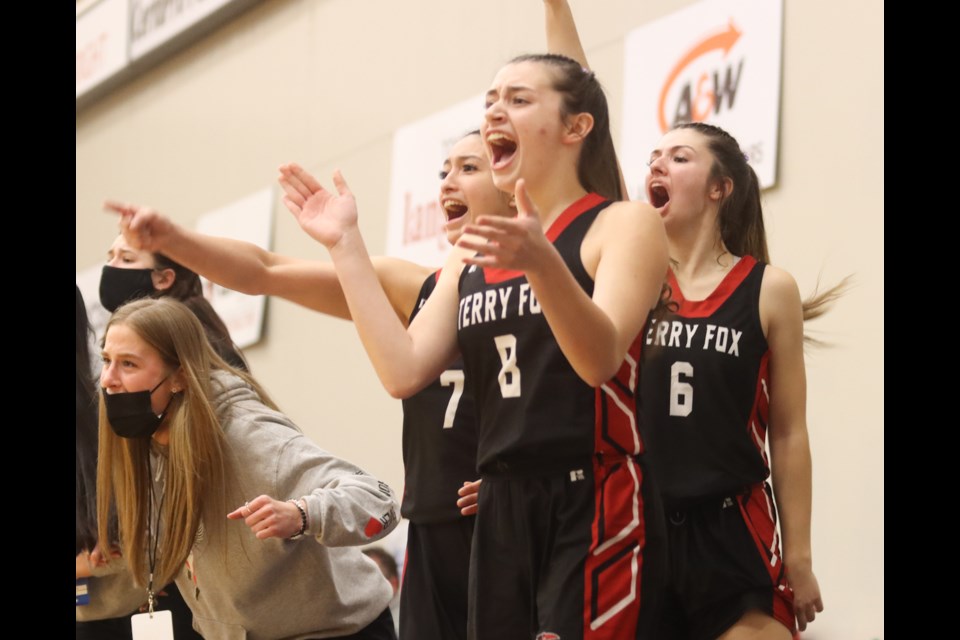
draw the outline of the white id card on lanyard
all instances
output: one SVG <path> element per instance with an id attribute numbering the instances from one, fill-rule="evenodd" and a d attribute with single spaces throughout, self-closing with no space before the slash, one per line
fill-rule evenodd
<path id="1" fill-rule="evenodd" d="M 174 640 L 172 621 L 172 616 L 170 610 L 158 610 L 151 613 L 142 613 L 131 616 L 132 635 L 134 640 Z"/>

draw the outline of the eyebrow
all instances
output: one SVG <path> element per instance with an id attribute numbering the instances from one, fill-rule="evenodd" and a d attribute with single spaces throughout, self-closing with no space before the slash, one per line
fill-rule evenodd
<path id="1" fill-rule="evenodd" d="M 508 95 L 525 90 L 533 91 L 534 87 L 523 85 L 508 85 L 503 90 L 504 94 Z M 497 96 L 499 92 L 496 88 L 492 88 L 485 93 L 485 97 L 488 101 L 493 95 L 493 97 Z"/>
<path id="2" fill-rule="evenodd" d="M 455 161 L 461 163 L 471 160 L 478 161 L 482 160 L 481 155 L 471 154 L 464 155 L 458 156 L 454 158 Z M 444 164 L 449 164 L 449 159 L 446 163 Z"/>
<path id="3" fill-rule="evenodd" d="M 692 146 L 688 145 L 676 145 L 665 150 L 670 153 L 675 152 L 680 149 L 688 149 L 696 154 L 696 150 Z M 650 156 L 651 158 L 658 157 L 663 154 L 662 150 L 657 149 L 651 152 Z"/>
<path id="4" fill-rule="evenodd" d="M 113 354 L 108 353 L 106 350 L 101 350 L 101 358 L 108 357 L 115 360 L 120 360 L 120 359 L 137 361 L 138 362 L 142 361 L 142 356 L 132 353 L 124 352 Z"/>

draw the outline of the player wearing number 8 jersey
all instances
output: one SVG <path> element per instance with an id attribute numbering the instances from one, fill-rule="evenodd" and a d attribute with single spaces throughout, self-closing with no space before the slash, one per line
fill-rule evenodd
<path id="1" fill-rule="evenodd" d="M 482 424 L 477 466 L 482 475 L 513 470 L 524 475 L 543 468 L 563 469 L 587 466 L 596 452 L 619 457 L 640 455 L 644 450 L 634 425 L 632 392 L 636 384 L 639 337 L 630 347 L 619 376 L 597 388 L 584 384 L 561 351 L 523 272 L 469 267 L 461 275 L 458 337 L 461 351 L 477 354 L 469 359 L 467 374 L 474 383 L 478 417 Z M 592 193 L 572 204 L 546 232 L 580 287 L 592 295 L 593 281 L 584 268 L 579 253 L 582 240 L 599 213 L 612 202 Z M 583 426 L 597 424 L 597 405 L 601 402 L 610 425 L 599 425 L 603 432 Z M 549 459 L 545 460 L 543 447 L 549 447 Z"/>
<path id="2" fill-rule="evenodd" d="M 463 272 L 460 283 L 459 341 L 462 352 L 474 354 L 467 362 L 467 376 L 474 381 L 480 431 L 478 464 L 483 480 L 480 490 L 482 532 L 474 541 L 471 588 L 477 609 L 471 623 L 478 637 L 493 637 L 524 625 L 526 612 L 515 603 L 526 602 L 538 613 L 538 628 L 565 638 L 651 637 L 655 610 L 648 606 L 657 587 L 646 564 L 663 560 L 645 555 L 650 529 L 661 525 L 658 509 L 650 509 L 649 482 L 640 456 L 644 450 L 635 419 L 635 396 L 641 335 L 637 335 L 616 375 L 596 388 L 583 383 L 561 350 L 523 272 L 470 267 Z M 550 240 L 579 285 L 590 296 L 595 286 L 580 257 L 582 242 L 600 212 L 612 203 L 593 193 L 573 203 L 545 232 Z"/>
<path id="3" fill-rule="evenodd" d="M 515 414 L 516 439 L 534 451 L 529 460 L 502 458 L 508 473 L 482 485 L 471 562 L 470 637 L 478 640 L 531 637 L 566 639 L 636 637 L 647 586 L 641 583 L 644 532 L 643 473 L 633 456 L 643 450 L 636 435 L 614 441 L 628 444 L 618 456 L 595 456 L 601 402 L 585 415 L 558 415 L 550 410 L 550 389 L 576 389 L 576 397 L 610 398 L 594 390 L 621 381 L 649 310 L 656 305 L 668 261 L 662 222 L 650 206 L 640 203 L 614 202 L 578 222 L 579 217 L 599 203 L 594 194 L 619 199 L 619 178 L 611 140 L 606 98 L 594 75 L 573 60 L 561 56 L 520 56 L 501 70 L 488 91 L 482 134 L 498 188 L 516 194 L 519 215 L 514 219 L 481 215 L 459 240 L 426 304 L 406 329 L 389 311 L 389 301 L 378 281 L 359 230 L 355 199 L 340 174 L 334 174 L 335 195 L 295 164 L 282 168 L 286 204 L 306 231 L 329 249 L 360 337 L 385 388 L 401 397 L 415 393 L 435 378 L 462 352 L 468 380 L 482 349 L 492 349 L 500 365 L 484 374 L 496 378 L 471 381 L 503 396 L 501 407 L 526 395 L 534 401 Z M 535 349 L 553 347 L 567 367 L 555 378 L 548 367 L 535 367 L 525 375 L 521 337 L 498 333 L 487 346 L 458 341 L 458 323 L 462 322 L 460 276 L 471 267 L 523 272 L 516 291 L 471 292 L 470 321 L 493 322 L 510 301 L 525 312 L 539 308 L 548 331 Z M 562 228 L 568 218 L 571 244 L 561 251 L 543 231 Z M 487 432 L 494 420 L 483 406 L 478 447 L 480 459 L 486 461 Z M 623 396 L 622 424 L 632 424 L 630 375 Z M 565 434 L 555 441 L 545 423 L 558 418 L 556 433 Z M 555 460 L 555 467 L 522 463 Z M 493 483 L 504 489 L 488 500 Z"/>

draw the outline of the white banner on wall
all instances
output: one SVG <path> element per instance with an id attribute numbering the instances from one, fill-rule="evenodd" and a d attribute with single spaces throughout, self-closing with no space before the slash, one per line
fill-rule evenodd
<path id="1" fill-rule="evenodd" d="M 127 42 L 128 0 L 103 0 L 76 20 L 76 97 L 80 96 L 124 68 L 127 63 Z"/>
<path id="2" fill-rule="evenodd" d="M 467 133 L 479 128 L 484 114 L 482 93 L 397 130 L 394 135 L 392 168 L 386 254 L 424 265 L 441 267 L 450 247 L 444 231 L 445 216 L 438 201 L 440 185 L 439 173 L 451 147 Z"/>
<path id="3" fill-rule="evenodd" d="M 214 12 L 234 0 L 181 0 L 174 2 L 167 0 L 131 0 L 130 59 L 136 60 L 195 25 Z"/>
<path id="4" fill-rule="evenodd" d="M 275 196 L 273 188 L 268 187 L 222 208 L 203 215 L 196 224 L 197 231 L 211 235 L 231 238 L 250 242 L 264 249 L 270 250 L 273 207 Z M 202 278 L 204 294 L 224 321 L 234 342 L 242 349 L 261 340 L 266 302 L 266 296 L 251 296 L 228 289 Z"/>
<path id="5" fill-rule="evenodd" d="M 764 189 L 776 183 L 782 48 L 782 0 L 705 0 L 632 31 L 625 40 L 625 72 L 621 159 L 630 199 L 645 199 L 644 184 L 649 156 L 663 134 L 675 124 L 684 121 L 702 121 L 722 127 L 738 140 Z"/>
<path id="6" fill-rule="evenodd" d="M 147 69 L 152 65 L 182 49 L 261 0 L 92 0 L 84 9 L 78 9 L 76 17 L 76 100 L 78 109 L 97 99 L 108 91 Z"/>

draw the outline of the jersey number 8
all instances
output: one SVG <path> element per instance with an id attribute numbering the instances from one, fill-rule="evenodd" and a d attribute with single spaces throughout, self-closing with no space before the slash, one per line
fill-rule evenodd
<path id="1" fill-rule="evenodd" d="M 494 337 L 494 341 L 500 357 L 502 365 L 498 375 L 498 380 L 503 398 L 521 397 L 521 377 L 517 362 L 517 341 L 513 333 Z"/>

